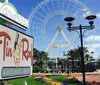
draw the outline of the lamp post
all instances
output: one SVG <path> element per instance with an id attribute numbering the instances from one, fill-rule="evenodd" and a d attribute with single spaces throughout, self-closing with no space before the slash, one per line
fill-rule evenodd
<path id="1" fill-rule="evenodd" d="M 94 27 L 93 23 L 94 25 L 94 19 L 97 17 L 94 15 L 89 15 L 91 16 L 87 16 L 85 19 L 89 20 L 89 22 L 90 26 L 82 26 L 81 24 L 78 26 L 76 26 L 72 27 L 72 21 L 76 20 L 75 19 L 74 17 L 68 17 L 63 20 L 67 21 L 68 29 L 70 31 L 75 31 L 80 35 L 81 49 L 80 54 L 81 52 L 81 63 L 82 67 L 83 79 L 83 85 L 86 85 L 85 79 L 85 75 L 84 64 L 84 58 L 83 45 L 83 36 L 84 32 L 88 30 L 92 30 Z M 79 30 L 79 31 L 78 32 L 78 30 Z"/>

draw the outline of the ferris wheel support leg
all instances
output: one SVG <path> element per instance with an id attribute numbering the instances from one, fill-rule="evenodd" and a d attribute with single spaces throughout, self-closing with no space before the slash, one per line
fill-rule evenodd
<path id="1" fill-rule="evenodd" d="M 69 40 L 63 31 L 62 29 L 61 32 L 66 41 L 67 43 L 68 41 L 69 47 L 71 50 L 73 47 L 70 42 Z"/>
<path id="2" fill-rule="evenodd" d="M 57 37 L 58 33 L 58 30 L 55 35 L 51 41 L 48 47 L 45 52 L 49 52 L 50 49 L 52 45 L 55 41 Z"/>

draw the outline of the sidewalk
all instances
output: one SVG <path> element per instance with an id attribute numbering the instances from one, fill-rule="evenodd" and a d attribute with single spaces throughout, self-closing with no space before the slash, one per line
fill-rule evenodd
<path id="1" fill-rule="evenodd" d="M 86 79 L 87 85 L 100 85 L 100 72 L 96 73 L 86 73 Z M 72 76 L 77 78 L 78 80 L 82 82 L 83 79 L 82 74 L 83 73 L 73 73 Z"/>

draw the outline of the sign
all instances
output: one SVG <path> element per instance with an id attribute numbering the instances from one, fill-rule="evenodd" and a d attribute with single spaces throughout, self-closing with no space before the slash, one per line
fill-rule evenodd
<path id="1" fill-rule="evenodd" d="M 9 77 L 13 76 L 11 77 L 22 75 L 30 75 L 31 69 L 30 67 L 17 67 L 19 68 L 14 67 L 8 68 L 10 67 L 4 67 L 3 69 L 2 67 L 1 73 L 1 77 L 4 78 Z"/>
<path id="2" fill-rule="evenodd" d="M 32 75 L 32 65 L 33 49 L 33 38 L 29 36 L 15 30 L 11 29 L 6 26 L 0 25 L 0 80 L 7 79 L 16 78 L 23 77 L 27 76 Z"/>
<path id="3" fill-rule="evenodd" d="M 25 18 L 19 14 L 18 13 L 17 9 L 10 3 L 9 2 L 7 3 L 8 2 L 2 3 L 0 1 L 0 18 L 1 18 L 17 26 L 21 28 L 25 28 L 23 29 L 30 27 L 28 26 L 29 22 L 26 18 Z"/>

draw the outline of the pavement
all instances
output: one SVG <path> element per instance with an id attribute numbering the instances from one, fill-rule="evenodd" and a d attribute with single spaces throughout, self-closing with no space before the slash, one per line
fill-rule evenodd
<path id="1" fill-rule="evenodd" d="M 87 73 L 85 74 L 86 78 L 86 81 L 87 85 L 100 85 L 100 72 L 97 72 L 93 73 Z M 82 73 L 73 73 L 71 74 L 74 78 L 75 77 L 80 81 L 82 82 L 83 80 Z"/>

